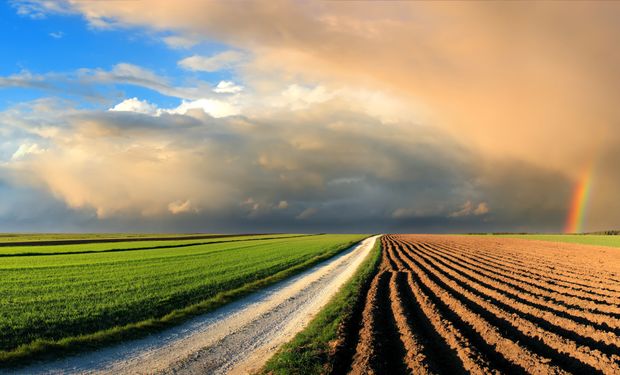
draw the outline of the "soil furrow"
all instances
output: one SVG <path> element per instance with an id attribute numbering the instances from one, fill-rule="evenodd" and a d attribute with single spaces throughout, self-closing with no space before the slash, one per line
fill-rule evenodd
<path id="1" fill-rule="evenodd" d="M 477 243 L 475 247 L 465 243 L 441 242 L 433 243 L 433 241 L 428 242 L 438 246 L 444 246 L 467 252 L 475 257 L 487 257 L 495 260 L 501 263 L 505 263 L 514 267 L 525 267 L 525 272 L 533 268 L 540 271 L 545 275 L 551 274 L 556 277 L 561 277 L 570 282 L 578 281 L 581 285 L 590 287 L 596 290 L 603 289 L 615 293 L 620 293 L 620 284 L 616 284 L 608 273 L 600 271 L 596 269 L 582 269 L 578 271 L 572 270 L 570 266 L 559 264 L 558 260 L 552 261 L 544 260 L 537 255 L 547 249 L 540 249 L 536 255 L 525 256 L 522 251 L 516 252 L 499 251 L 492 243 Z"/>
<path id="2" fill-rule="evenodd" d="M 462 374 L 466 373 L 461 361 L 439 332 L 437 331 L 430 318 L 425 311 L 429 311 L 427 308 L 423 309 L 421 304 L 416 299 L 408 281 L 409 273 L 404 273 L 400 272 L 397 277 L 396 282 L 403 306 L 407 314 L 409 326 L 419 335 L 420 339 L 424 346 L 424 352 L 430 369 L 434 372 L 441 374 Z"/>
<path id="3" fill-rule="evenodd" d="M 620 352 L 620 339 L 614 333 L 597 331 L 593 327 L 577 323 L 572 321 L 521 303 L 518 299 L 513 299 L 497 291 L 496 285 L 491 285 L 480 281 L 476 281 L 474 277 L 470 276 L 471 272 L 461 267 L 454 267 L 441 259 L 420 251 L 418 253 L 423 259 L 439 269 L 444 270 L 444 274 L 464 288 L 484 299 L 490 298 L 495 305 L 512 314 L 517 314 L 544 329 L 574 341 L 579 345 L 584 345 L 610 356 Z"/>
<path id="4" fill-rule="evenodd" d="M 561 318 L 569 319 L 575 322 L 590 327 L 585 329 L 589 331 L 592 327 L 592 332 L 599 331 L 606 332 L 615 337 L 609 340 L 615 340 L 620 344 L 617 336 L 620 334 L 620 320 L 606 315 L 581 309 L 568 308 L 561 304 L 557 304 L 550 300 L 550 295 L 543 295 L 533 294 L 522 288 L 516 287 L 492 277 L 487 276 L 487 273 L 478 271 L 469 266 L 462 263 L 461 259 L 457 258 L 446 252 L 441 251 L 431 247 L 422 246 L 418 248 L 424 249 L 435 255 L 440 257 L 441 261 L 446 261 L 459 272 L 491 289 L 501 293 L 518 302 L 533 308 L 539 309 L 542 312 L 551 313 Z"/>
<path id="5" fill-rule="evenodd" d="M 521 261 L 517 264 L 506 259 L 506 257 L 500 257 L 478 251 L 473 251 L 469 249 L 458 246 L 450 246 L 439 244 L 433 246 L 435 246 L 451 251 L 455 251 L 465 255 L 470 259 L 474 259 L 479 262 L 492 267 L 498 267 L 507 272 L 519 274 L 532 279 L 542 280 L 545 284 L 552 285 L 556 285 L 590 295 L 600 296 L 604 300 L 608 300 L 616 304 L 620 304 L 620 290 L 616 290 L 600 286 L 600 279 L 597 285 L 590 285 L 578 282 L 574 277 L 563 277 L 553 269 L 542 270 L 535 265 L 539 264 L 534 260 L 527 263 Z M 550 272 L 554 277 L 548 275 Z M 533 272 L 536 270 L 540 272 Z"/>
<path id="6" fill-rule="evenodd" d="M 431 295 L 424 293 L 417 283 L 411 282 L 409 286 L 417 303 L 435 330 L 441 336 L 441 340 L 454 352 L 462 364 L 461 374 L 464 371 L 478 373 L 494 373 L 489 367 L 489 363 L 484 357 L 469 341 L 461 331 L 461 327 L 457 327 L 445 315 L 450 309 L 439 310 L 436 304 L 437 300 L 433 300 Z M 460 320 L 458 317 L 452 316 L 453 319 Z M 415 274 L 408 273 L 409 277 Z M 453 372 L 443 372 L 447 374 Z"/>
<path id="7" fill-rule="evenodd" d="M 391 306 L 400 335 L 400 339 L 403 343 L 406 351 L 405 362 L 411 372 L 415 374 L 428 374 L 437 373 L 437 371 L 432 371 L 429 366 L 429 362 L 425 354 L 425 348 L 419 335 L 414 332 L 409 324 L 411 320 L 404 308 L 401 296 L 398 290 L 397 279 L 402 279 L 406 274 L 402 272 L 395 272 L 391 274 L 390 285 L 390 292 Z"/>
<path id="8" fill-rule="evenodd" d="M 607 315 L 616 319 L 620 319 L 620 307 L 600 301 L 599 299 L 589 298 L 586 296 L 577 296 L 549 288 L 530 281 L 524 278 L 500 272 L 497 267 L 490 267 L 482 265 L 474 259 L 468 260 L 461 258 L 461 261 L 479 272 L 484 272 L 488 277 L 496 279 L 499 282 L 505 283 L 533 294 L 554 299 L 557 303 L 561 303 L 568 307 L 578 308 L 589 311 L 595 311 Z M 417 246 L 421 244 L 411 244 Z"/>
<path id="9" fill-rule="evenodd" d="M 496 351 L 495 346 L 489 342 L 464 320 L 462 316 L 453 310 L 427 288 L 424 284 L 420 282 L 419 277 L 414 273 L 408 274 L 406 274 L 411 280 L 407 280 L 410 289 L 409 293 L 424 295 L 435 307 L 440 319 L 445 319 L 450 321 L 463 335 L 467 337 L 470 347 L 466 347 L 462 350 L 471 357 L 470 351 L 477 352 L 477 357 L 472 358 L 485 366 L 485 371 L 492 373 L 509 373 L 516 374 L 525 373 L 523 368 L 509 361 Z M 453 369 L 447 373 L 454 373 Z"/>
<path id="10" fill-rule="evenodd" d="M 506 336 L 506 331 L 502 325 L 495 324 L 498 319 L 491 314 L 484 316 L 479 311 L 475 311 L 458 299 L 451 296 L 449 292 L 442 288 L 430 278 L 428 274 L 415 264 L 408 255 L 405 259 L 412 269 L 410 280 L 413 289 L 417 285 L 425 290 L 437 300 L 460 317 L 464 322 L 472 327 L 481 336 L 483 341 L 493 348 L 498 354 L 510 362 L 506 367 L 517 365 L 529 373 L 566 373 L 549 358 L 536 354 L 521 343 L 529 341 L 525 335 L 513 333 Z M 501 360 L 496 358 L 494 362 L 499 363 Z M 519 373 L 518 369 L 513 371 Z"/>
<path id="11" fill-rule="evenodd" d="M 382 238 L 384 254 L 380 275 L 367 293 L 364 324 L 361 328 L 353 369 L 355 373 L 369 373 L 460 374 L 465 373 L 526 374 L 620 374 L 620 253 L 619 249 L 573 244 L 548 243 L 490 236 L 418 235 L 387 235 Z M 385 342 L 389 336 L 396 347 L 387 352 Z M 398 364 L 390 368 L 386 361 Z"/>
<path id="12" fill-rule="evenodd" d="M 401 260 L 400 260 L 396 251 L 395 250 L 395 244 L 394 244 L 390 241 L 383 239 L 382 244 L 386 250 L 386 253 L 388 257 L 390 265 L 393 267 L 392 270 L 403 270 L 405 269 L 404 265 Z"/>
<path id="13" fill-rule="evenodd" d="M 350 374 L 407 374 L 407 368 L 404 363 L 406 351 L 400 339 L 400 335 L 391 309 L 389 284 L 391 276 L 391 271 L 381 271 L 372 282 L 369 293 L 369 299 L 363 314 L 363 327 L 360 334 L 360 341 L 357 346 Z"/>
<path id="14" fill-rule="evenodd" d="M 572 372 L 600 372 L 612 370 L 618 370 L 618 364 L 598 351 L 582 347 L 570 340 L 561 337 L 554 333 L 548 331 L 514 313 L 509 313 L 474 293 L 464 288 L 452 280 L 448 279 L 441 271 L 432 266 L 413 251 L 408 254 L 410 259 L 435 283 L 448 292 L 450 296 L 454 297 L 470 308 L 484 316 L 490 317 L 495 314 L 496 323 L 501 325 L 504 330 L 511 326 L 519 332 L 522 337 L 519 341 L 531 347 L 541 354 L 551 359 L 555 363 Z M 513 335 L 518 334 L 512 330 Z"/>

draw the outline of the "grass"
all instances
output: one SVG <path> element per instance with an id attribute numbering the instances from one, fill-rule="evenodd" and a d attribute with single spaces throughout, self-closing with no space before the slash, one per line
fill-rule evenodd
<path id="1" fill-rule="evenodd" d="M 309 235 L 281 234 L 269 234 L 265 235 L 235 236 L 216 237 L 205 239 L 162 240 L 146 241 L 129 241 L 105 243 L 89 243 L 75 244 L 23 246 L 22 245 L 6 246 L 0 247 L 0 257 L 13 256 L 26 256 L 77 253 L 109 252 L 133 250 L 141 250 L 193 246 L 211 243 L 216 243 L 240 241 L 273 239 L 278 238 L 289 238 Z"/>
<path id="2" fill-rule="evenodd" d="M 246 294 L 296 273 L 332 256 L 366 236 L 360 235 L 322 235 L 314 236 L 206 244 L 188 247 L 92 253 L 37 256 L 21 256 L 0 258 L 0 363 L 6 365 L 18 365 L 38 356 L 48 356 L 82 350 L 133 337 L 177 323 L 197 314 L 203 313 Z"/>
<path id="3" fill-rule="evenodd" d="M 171 237 L 194 236 L 201 234 L 155 234 L 117 233 L 35 233 L 0 233 L 0 243 L 11 242 L 34 241 L 76 240 L 87 240 L 110 239 L 128 239 L 151 238 L 155 237 L 160 238 Z"/>
<path id="4" fill-rule="evenodd" d="M 510 234 L 503 234 L 499 235 L 492 235 L 499 237 L 518 238 L 523 239 L 538 240 L 556 242 L 561 242 L 581 244 L 602 246 L 615 247 L 620 247 L 620 236 L 614 235 L 565 234 L 518 234 L 514 235 Z"/>
<path id="5" fill-rule="evenodd" d="M 356 306 L 363 302 L 365 291 L 376 271 L 381 259 L 381 249 L 380 240 L 378 239 L 370 255 L 366 258 L 350 281 L 345 284 L 334 297 L 309 324 L 306 328 L 294 337 L 290 342 L 286 344 L 269 360 L 261 371 L 262 374 L 319 374 L 327 372 L 326 369 L 332 368 L 334 357 L 330 354 L 332 345 L 338 338 L 339 327 L 353 315 Z"/>

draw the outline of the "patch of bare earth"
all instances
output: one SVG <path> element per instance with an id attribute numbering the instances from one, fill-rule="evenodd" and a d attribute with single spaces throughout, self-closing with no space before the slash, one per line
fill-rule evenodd
<path id="1" fill-rule="evenodd" d="M 379 271 L 372 281 L 360 311 L 340 331 L 348 333 L 341 338 L 335 354 L 334 372 L 360 374 L 388 374 L 529 373 L 534 374 L 591 373 L 620 374 L 620 249 L 492 237 L 422 235 L 389 235 L 382 238 L 383 258 Z"/>

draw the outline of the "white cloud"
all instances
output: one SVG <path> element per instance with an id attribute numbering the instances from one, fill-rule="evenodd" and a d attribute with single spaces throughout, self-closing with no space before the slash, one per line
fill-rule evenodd
<path id="1" fill-rule="evenodd" d="M 215 118 L 231 116 L 240 114 L 240 108 L 234 104 L 228 101 L 204 98 L 190 101 L 184 101 L 178 106 L 174 108 L 161 108 L 145 100 L 141 100 L 135 97 L 124 100 L 108 110 L 110 111 L 121 112 L 134 112 L 154 116 L 159 116 L 165 113 L 170 114 L 177 114 L 182 115 L 191 114 L 192 111 L 199 110 Z"/>
<path id="2" fill-rule="evenodd" d="M 213 95 L 211 86 L 202 81 L 196 81 L 195 86 L 187 87 L 173 85 L 168 77 L 162 76 L 148 69 L 133 64 L 125 63 L 118 63 L 111 70 L 93 69 L 78 69 L 76 78 L 70 77 L 65 77 L 68 79 L 75 79 L 78 83 L 85 84 L 115 84 L 117 83 L 134 85 L 150 89 L 165 95 L 185 99 L 190 99 L 195 100 Z"/>
<path id="3" fill-rule="evenodd" d="M 324 86 L 307 87 L 296 84 L 293 84 L 288 86 L 285 90 L 280 93 L 281 94 L 272 101 L 273 105 L 277 107 L 287 107 L 293 109 L 298 109 L 305 108 L 314 103 L 321 103 L 329 100 L 336 96 L 335 91 L 328 91 Z"/>
<path id="4" fill-rule="evenodd" d="M 473 224 L 508 216 L 505 207 L 495 202 L 513 202 L 515 191 L 491 191 L 497 186 L 504 190 L 505 177 L 499 174 L 500 182 L 479 179 L 477 161 L 430 127 L 412 127 L 406 134 L 388 124 L 377 132 L 382 125 L 377 119 L 336 106 L 338 101 L 312 105 L 306 110 L 273 112 L 259 116 L 249 115 L 216 119 L 191 113 L 184 115 L 162 112 L 160 116 L 134 115 L 130 113 L 75 109 L 69 104 L 52 106 L 36 102 L 0 112 L 0 124 L 11 124 L 23 145 L 12 161 L 13 147 L 4 151 L 6 162 L 0 165 L 0 176 L 14 186 L 38 189 L 55 198 L 77 213 L 100 218 L 96 222 L 141 219 L 178 221 L 180 229 L 189 225 L 183 213 L 196 213 L 194 224 L 219 223 L 230 228 L 309 228 L 314 225 L 321 230 L 340 227 L 369 229 L 368 225 L 414 224 L 435 223 L 439 226 L 456 222 L 445 217 L 454 210 L 435 209 L 442 204 L 454 208 L 471 199 L 472 191 L 484 200 L 470 201 L 459 215 L 470 214 L 461 222 Z M 564 179 L 555 185 L 534 180 L 536 185 L 553 186 L 551 190 L 514 202 L 515 210 L 530 218 L 535 208 L 542 207 L 557 196 L 558 186 L 564 186 Z M 564 195 L 553 201 L 552 210 L 563 213 Z M 483 214 L 495 206 L 503 207 L 490 218 Z M 317 147 L 297 147 L 306 140 Z M 532 191 L 530 184 L 518 190 Z M 500 164 L 501 172 L 512 169 Z M 519 174 L 517 181 L 528 181 Z M 442 140 L 436 145 L 432 139 Z"/>
<path id="5" fill-rule="evenodd" d="M 164 83 L 166 80 L 153 72 L 149 70 L 139 66 L 133 64 L 125 63 L 119 63 L 114 66 L 111 73 L 118 77 L 124 77 L 128 79 L 141 80 L 147 82 L 151 82 Z"/>
<path id="6" fill-rule="evenodd" d="M 474 215 L 481 215 L 485 214 L 489 212 L 489 208 L 487 203 L 485 202 L 481 202 L 476 208 L 473 212 Z"/>
<path id="7" fill-rule="evenodd" d="M 182 86 L 174 85 L 169 77 L 163 76 L 143 67 L 127 63 L 118 63 L 110 70 L 95 68 L 83 68 L 70 72 L 59 73 L 55 72 L 49 72 L 41 74 L 34 74 L 26 70 L 10 75 L 0 76 L 0 87 L 20 87 L 31 88 L 80 96 L 86 98 L 104 99 L 106 93 L 112 85 L 121 84 L 132 85 L 149 89 L 164 95 L 184 99 L 194 100 L 202 98 L 216 96 L 213 92 L 213 87 L 206 82 L 199 80 L 194 80 L 192 86 Z"/>
<path id="8" fill-rule="evenodd" d="M 181 60 L 177 63 L 185 69 L 190 70 L 197 71 L 214 72 L 220 70 L 232 68 L 244 60 L 244 54 L 237 51 L 229 50 L 210 56 L 205 56 L 195 55 Z"/>
<path id="9" fill-rule="evenodd" d="M 469 216 L 471 215 L 478 216 L 483 215 L 489 212 L 489 208 L 487 202 L 480 202 L 476 207 L 472 202 L 468 200 L 462 205 L 460 209 L 449 214 L 448 217 L 453 217 L 453 218 Z"/>
<path id="10" fill-rule="evenodd" d="M 169 211 L 174 215 L 190 212 L 198 212 L 198 210 L 194 208 L 189 200 L 181 201 L 183 200 L 180 200 L 169 203 L 168 208 Z"/>
<path id="11" fill-rule="evenodd" d="M 24 70 L 19 73 L 0 77 L 0 87 L 18 87 L 41 88 L 46 88 L 50 86 L 46 81 L 47 77 L 43 75 L 33 74 L 28 71 Z"/>
<path id="12" fill-rule="evenodd" d="M 146 114 L 151 115 L 156 115 L 160 112 L 156 105 L 152 104 L 145 100 L 140 100 L 135 97 L 124 100 L 120 103 L 109 109 L 111 111 L 121 111 L 134 112 Z"/>
<path id="13" fill-rule="evenodd" d="M 56 31 L 58 32 L 53 32 L 49 33 L 49 36 L 55 39 L 60 39 L 65 35 L 64 32 L 60 31 Z"/>
<path id="14" fill-rule="evenodd" d="M 18 15 L 38 20 L 46 18 L 47 14 L 50 13 L 66 14 L 74 12 L 70 9 L 70 5 L 68 2 L 60 1 L 48 1 L 26 0 L 21 0 L 19 1 L 10 1 L 11 5 L 15 8 Z"/>
<path id="15" fill-rule="evenodd" d="M 25 143 L 20 145 L 18 149 L 14 152 L 11 158 L 14 161 L 22 159 L 30 155 L 37 155 L 43 153 L 45 150 L 35 143 Z"/>
<path id="16" fill-rule="evenodd" d="M 217 93 L 234 94 L 239 93 L 243 91 L 243 87 L 234 83 L 235 82 L 229 81 L 224 80 L 219 82 L 217 86 L 212 90 Z"/>
<path id="17" fill-rule="evenodd" d="M 176 108 L 169 110 L 165 110 L 166 112 L 174 114 L 186 114 L 191 111 L 196 109 L 201 110 L 213 117 L 218 118 L 236 115 L 240 114 L 240 108 L 231 103 L 224 101 L 213 99 L 206 99 L 205 98 L 192 101 L 184 101 Z"/>
<path id="18" fill-rule="evenodd" d="M 177 49 L 188 49 L 196 45 L 200 42 L 199 39 L 189 37 L 185 36 L 174 35 L 172 36 L 164 37 L 163 40 L 169 47 Z"/>

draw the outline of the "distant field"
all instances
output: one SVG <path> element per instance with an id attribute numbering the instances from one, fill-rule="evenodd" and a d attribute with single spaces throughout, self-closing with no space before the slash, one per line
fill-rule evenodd
<path id="1" fill-rule="evenodd" d="M 620 247 L 620 236 L 616 235 L 565 235 L 545 234 L 511 235 L 507 234 L 507 235 L 501 234 L 503 235 L 492 235 L 499 237 L 516 238 L 557 242 L 561 242 L 582 244 L 615 247 Z"/>
<path id="2" fill-rule="evenodd" d="M 89 344 L 123 335 L 125 331 L 134 331 L 143 328 L 152 329 L 184 316 L 202 312 L 238 294 L 277 280 L 278 276 L 301 269 L 333 255 L 365 237 L 364 235 L 318 235 L 269 239 L 249 239 L 181 247 L 138 250 L 130 248 L 135 245 L 142 246 L 149 243 L 123 242 L 126 251 L 30 256 L 8 256 L 0 259 L 0 362 L 17 359 L 47 348 L 57 349 L 76 342 Z M 104 249 L 104 245 L 117 247 L 122 243 L 78 245 L 90 249 Z M 6 247 L 0 251 L 19 253 L 25 250 Z M 54 252 L 53 247 L 32 246 L 38 250 L 42 248 Z"/>
<path id="3" fill-rule="evenodd" d="M 247 234 L 206 234 L 202 233 L 186 234 L 117 234 L 113 233 L 91 234 L 22 234 L 0 233 L 0 247 L 27 245 L 25 246 L 38 245 L 62 245 L 73 244 L 96 243 L 108 243 L 132 241 L 138 242 L 145 241 L 169 241 L 191 239 L 205 239 L 235 237 L 245 237 L 263 235 L 277 236 L 282 234 L 265 233 Z M 293 234 L 283 234 L 289 236 Z"/>
<path id="4" fill-rule="evenodd" d="M 214 236 L 210 238 L 199 239 L 136 241 L 131 240 L 119 242 L 100 243 L 96 242 L 90 243 L 66 244 L 60 245 L 30 245 L 0 246 L 0 257 L 7 256 L 32 255 L 79 253 L 120 251 L 142 249 L 151 249 L 193 246 L 210 243 L 215 243 L 282 238 L 291 238 L 310 235 L 288 234 L 267 234 L 265 235 L 223 236 Z"/>
<path id="5" fill-rule="evenodd" d="M 161 238 L 166 237 L 193 236 L 200 234 L 146 234 L 124 233 L 80 233 L 76 234 L 66 233 L 2 233 L 0 236 L 0 243 L 7 242 L 34 241 L 63 240 L 75 240 L 88 239 L 88 240 L 117 238 L 126 239 L 144 238 L 155 237 Z"/>

